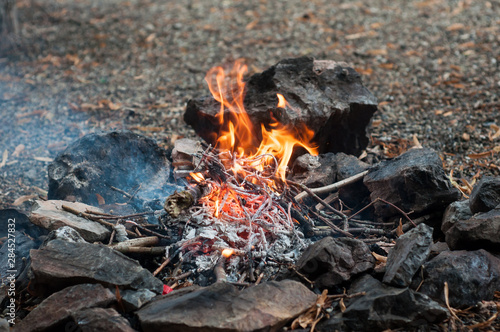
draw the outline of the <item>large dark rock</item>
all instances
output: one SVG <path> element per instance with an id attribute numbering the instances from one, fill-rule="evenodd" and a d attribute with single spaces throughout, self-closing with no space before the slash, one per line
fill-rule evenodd
<path id="1" fill-rule="evenodd" d="M 434 323 L 438 323 L 447 318 L 447 310 L 425 295 L 413 291 L 407 288 L 398 288 L 387 286 L 369 275 L 365 275 L 354 282 L 350 288 L 349 293 L 366 292 L 366 295 L 357 297 L 347 301 L 347 307 L 345 311 L 332 317 L 330 320 L 323 323 L 318 326 L 318 331 L 380 331 L 388 329 L 410 327 L 422 327 L 428 324 Z"/>
<path id="2" fill-rule="evenodd" d="M 485 212 L 489 211 L 495 207 L 500 205 L 500 178 L 496 178 L 488 176 L 485 176 L 475 185 L 472 191 L 469 199 L 470 203 L 470 208 L 472 213 Z"/>
<path id="3" fill-rule="evenodd" d="M 470 205 L 468 200 L 461 200 L 463 201 L 458 201 L 451 203 L 446 209 L 443 218 L 441 228 L 441 232 L 445 233 L 455 224 L 459 221 L 463 220 L 467 220 L 471 218 L 473 214 L 470 209 Z"/>
<path id="4" fill-rule="evenodd" d="M 366 130 L 377 107 L 377 100 L 362 84 L 360 75 L 346 64 L 332 61 L 320 61 L 307 57 L 282 60 L 262 73 L 251 76 L 246 85 L 244 105 L 254 126 L 255 137 L 260 137 L 261 124 L 268 125 L 274 118 L 281 123 L 297 128 L 306 126 L 315 132 L 313 141 L 318 144 L 320 153 L 344 151 L 349 154 L 359 154 L 368 144 Z M 184 118 L 185 122 L 192 126 L 199 135 L 210 143 L 214 143 L 215 134 L 219 132 L 221 126 L 215 116 L 220 111 L 220 105 L 212 96 L 188 101 Z M 277 92 L 282 94 L 291 106 L 284 108 L 278 108 Z"/>
<path id="5" fill-rule="evenodd" d="M 111 188 L 111 186 L 130 193 L 138 192 L 135 194 L 136 200 L 149 200 L 168 196 L 172 190 L 168 181 L 170 174 L 170 163 L 167 158 L 167 152 L 158 146 L 153 140 L 131 132 L 125 131 L 93 134 L 88 134 L 70 145 L 48 166 L 49 186 L 48 199 L 74 200 L 92 205 L 98 205 L 98 195 L 102 196 L 107 204 L 126 202 L 130 200 L 121 193 Z"/>
<path id="6" fill-rule="evenodd" d="M 319 289 L 337 286 L 349 280 L 354 276 L 360 273 L 373 269 L 375 261 L 368 246 L 360 240 L 348 238 L 338 238 L 326 237 L 309 246 L 304 252 L 296 264 L 298 271 L 302 273 L 315 283 Z"/>
<path id="7" fill-rule="evenodd" d="M 125 289 L 148 289 L 158 294 L 162 293 L 163 283 L 140 265 L 137 261 L 103 245 L 84 243 L 71 243 L 60 240 L 53 240 L 40 250 L 31 250 L 31 269 L 33 276 L 33 287 L 38 292 L 44 293 L 59 290 L 68 286 L 80 283 L 99 283 L 105 285 L 116 285 Z"/>
<path id="8" fill-rule="evenodd" d="M 337 169 L 336 164 L 336 155 L 333 153 L 328 153 L 315 156 L 309 154 L 305 154 L 297 158 L 294 162 L 292 168 L 292 174 L 293 172 L 292 180 L 305 185 L 310 188 L 315 188 L 325 186 L 331 184 L 336 181 L 336 173 Z"/>
<path id="9" fill-rule="evenodd" d="M 446 231 L 445 235 L 446 241 L 451 249 L 454 250 L 464 249 L 469 250 L 481 249 L 481 248 L 500 253 L 500 207 L 487 212 L 477 214 L 468 220 L 462 220 L 458 221 L 450 228 Z"/>
<path id="10" fill-rule="evenodd" d="M 116 300 L 116 296 L 109 290 L 98 284 L 81 284 L 65 288 L 58 292 L 51 295 L 35 308 L 20 322 L 14 326 L 14 331 L 26 332 L 33 331 L 41 332 L 46 331 L 68 330 L 64 328 L 72 325 L 70 321 L 70 316 L 81 309 L 108 305 Z"/>
<path id="11" fill-rule="evenodd" d="M 147 304 L 137 312 L 143 332 L 154 331 L 182 332 L 215 331 L 227 332 L 236 331 L 277 331 L 289 321 L 309 308 L 315 303 L 317 296 L 300 283 L 290 280 L 285 280 L 280 282 L 269 282 L 240 291 L 235 286 L 225 283 L 217 283 L 205 288 L 197 289 L 190 292 L 185 291 L 179 294 L 174 292 L 160 299 Z"/>
<path id="12" fill-rule="evenodd" d="M 370 196 L 372 201 L 378 198 L 383 199 L 395 205 L 406 212 L 414 211 L 414 215 L 422 215 L 439 210 L 443 210 L 451 203 L 459 199 L 461 195 L 458 189 L 452 186 L 444 171 L 441 160 L 435 150 L 425 149 L 412 149 L 391 160 L 381 162 L 378 166 L 371 169 L 364 179 L 364 183 L 371 192 Z M 380 217 L 385 218 L 401 214 L 390 205 L 379 202 L 375 204 L 375 213 Z"/>
<path id="13" fill-rule="evenodd" d="M 475 305 L 482 300 L 493 300 L 494 292 L 500 289 L 500 259 L 481 249 L 476 251 L 445 251 L 432 259 L 424 265 L 423 272 L 423 283 L 419 291 L 444 304 L 444 282 L 448 282 L 450 306 L 457 308 Z M 415 280 L 415 284 L 419 284 L 421 280 Z"/>
<path id="14" fill-rule="evenodd" d="M 413 229 L 399 237 L 394 248 L 389 253 L 387 259 L 386 270 L 383 281 L 394 286 L 403 287 L 409 286 L 414 275 L 427 259 L 429 255 L 432 242 L 433 228 L 422 223 Z"/>

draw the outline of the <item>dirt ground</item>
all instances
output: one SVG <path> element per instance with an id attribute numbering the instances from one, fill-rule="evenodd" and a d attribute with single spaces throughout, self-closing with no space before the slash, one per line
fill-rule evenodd
<path id="1" fill-rule="evenodd" d="M 166 148 L 178 137 L 194 135 L 181 119 L 188 99 L 209 94 L 203 76 L 211 67 L 244 58 L 249 67 L 249 74 L 262 71 L 284 58 L 301 56 L 346 61 L 362 74 L 364 83 L 379 100 L 379 110 L 373 120 L 371 149 L 380 149 L 387 156 L 395 156 L 417 142 L 435 149 L 442 155 L 446 168 L 460 184 L 488 174 L 500 175 L 500 99 L 500 1 L 402 1 L 376 0 L 351 2 L 334 0 L 284 1 L 214 1 L 88 0 L 19 0 L 18 5 L 22 35 L 16 39 L 18 47 L 0 59 L 0 207 L 16 206 L 23 209 L 28 198 L 47 194 L 46 168 L 49 161 L 79 136 L 99 130 L 129 129 L 154 138 Z"/>

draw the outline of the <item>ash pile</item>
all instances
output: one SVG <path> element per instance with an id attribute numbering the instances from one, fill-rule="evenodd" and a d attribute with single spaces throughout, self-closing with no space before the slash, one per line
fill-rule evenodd
<path id="1" fill-rule="evenodd" d="M 500 289 L 500 180 L 486 177 L 475 183 L 458 184 L 445 174 L 439 154 L 412 141 L 408 150 L 391 159 L 386 155 L 391 142 L 380 139 L 369 145 L 368 131 L 378 101 L 362 84 L 360 75 L 345 63 L 300 58 L 283 60 L 263 72 L 244 79 L 245 66 L 239 61 L 229 71 L 217 66 L 205 76 L 212 96 L 189 100 L 184 119 L 203 140 L 178 139 L 168 152 L 149 139 L 129 132 L 93 133 L 72 144 L 49 165 L 49 199 L 36 199 L 29 213 L 12 209 L 0 211 L 2 218 L 15 221 L 16 227 L 7 229 L 0 254 L 3 295 L 0 299 L 5 322 L 15 323 L 14 331 L 80 330 L 85 331 L 241 331 L 295 329 L 323 331 L 344 331 L 433 328 L 448 329 L 494 328 L 499 325 Z M 16 257 L 9 256 L 8 237 L 16 238 Z"/>

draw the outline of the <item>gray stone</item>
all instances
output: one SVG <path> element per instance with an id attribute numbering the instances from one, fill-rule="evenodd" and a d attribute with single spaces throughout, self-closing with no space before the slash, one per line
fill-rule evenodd
<path id="1" fill-rule="evenodd" d="M 457 201 L 452 203 L 447 207 L 443 216 L 443 219 L 441 227 L 441 230 L 444 234 L 449 229 L 457 222 L 461 220 L 466 220 L 470 219 L 473 215 L 470 209 L 469 200 L 463 200 L 461 201 Z"/>
<path id="2" fill-rule="evenodd" d="M 360 240 L 348 238 L 338 238 L 326 237 L 309 246 L 304 252 L 296 264 L 298 271 L 302 273 L 315 283 L 315 286 L 321 289 L 337 286 L 349 280 L 354 276 L 360 273 L 373 269 L 375 261 L 368 246 Z"/>
<path id="3" fill-rule="evenodd" d="M 51 295 L 35 308 L 20 322 L 15 325 L 13 331 L 27 332 L 32 331 L 42 332 L 43 331 L 54 331 L 62 328 L 68 322 L 71 315 L 81 309 L 108 305 L 116 300 L 115 295 L 109 290 L 98 284 L 81 284 L 65 288 L 58 292 Z"/>
<path id="4" fill-rule="evenodd" d="M 448 313 L 446 309 L 425 295 L 415 292 L 408 288 L 398 288 L 387 286 L 369 275 L 365 275 L 352 283 L 349 293 L 366 292 L 366 295 L 353 298 L 353 299 L 346 301 L 346 311 L 332 317 L 331 322 L 328 321 L 318 326 L 318 331 L 330 331 L 329 326 L 345 327 L 340 330 L 366 331 L 379 331 L 388 329 L 410 327 L 424 326 L 427 324 L 438 323 L 447 318 Z"/>
<path id="5" fill-rule="evenodd" d="M 50 241 L 58 239 L 61 240 L 71 243 L 83 243 L 87 242 L 74 228 L 68 226 L 64 226 L 62 227 L 49 233 L 43 245 L 47 245 Z"/>
<path id="6" fill-rule="evenodd" d="M 325 186 L 331 184 L 336 181 L 336 156 L 332 153 L 325 154 L 321 154 L 317 156 L 313 156 L 309 154 L 305 154 L 297 158 L 294 162 L 292 169 L 293 175 L 292 180 L 299 183 L 303 184 L 309 188 L 313 188 Z"/>
<path id="7" fill-rule="evenodd" d="M 69 323 L 65 326 L 66 331 L 94 332 L 98 331 L 115 332 L 134 332 L 135 330 L 131 327 L 129 322 L 123 317 L 113 308 L 90 308 L 86 309 L 83 309 L 72 314 L 73 324 Z"/>
<path id="8" fill-rule="evenodd" d="M 97 206 L 99 203 L 97 194 L 103 198 L 107 204 L 127 202 L 131 199 L 110 187 L 115 187 L 127 192 L 134 192 L 137 188 L 141 188 L 135 195 L 136 199 L 130 203 L 136 203 L 141 200 L 147 200 L 166 197 L 170 194 L 171 186 L 168 181 L 170 174 L 170 163 L 167 157 L 167 152 L 156 144 L 152 139 L 127 131 L 88 134 L 68 146 L 65 151 L 58 155 L 48 167 L 49 184 L 48 199 L 74 200 L 88 204 Z"/>
<path id="9" fill-rule="evenodd" d="M 488 176 L 485 176 L 475 185 L 472 191 L 469 199 L 470 203 L 470 208 L 473 213 L 483 212 L 487 212 L 500 205 L 500 178 L 496 178 Z"/>
<path id="10" fill-rule="evenodd" d="M 149 301 L 157 295 L 153 292 L 147 289 L 141 289 L 137 290 L 125 290 L 121 292 L 122 302 L 126 311 L 129 312 L 134 311 L 140 308 Z"/>
<path id="11" fill-rule="evenodd" d="M 500 252 L 500 207 L 487 212 L 476 214 L 471 219 L 458 221 L 445 234 L 446 241 L 452 250 L 457 250 L 461 249 L 472 250 L 483 248 L 495 252 Z"/>
<path id="12" fill-rule="evenodd" d="M 368 145 L 366 130 L 377 107 L 377 100 L 362 84 L 360 75 L 346 64 L 332 61 L 320 61 L 307 57 L 282 60 L 262 73 L 254 75 L 249 79 L 245 89 L 244 105 L 254 128 L 254 136 L 256 140 L 261 137 L 260 129 L 262 124 L 269 125 L 274 119 L 299 131 L 306 126 L 315 132 L 313 140 L 318 146 L 320 153 L 333 152 L 344 152 L 357 155 Z M 216 116 L 220 109 L 220 104 L 212 96 L 189 101 L 183 118 L 202 138 L 213 144 L 221 126 Z M 277 92 L 282 94 L 290 105 L 285 108 L 278 108 Z M 225 117 L 230 117 L 227 110 Z"/>
<path id="13" fill-rule="evenodd" d="M 33 208 L 29 218 L 30 218 L 31 222 L 51 231 L 56 230 L 64 226 L 68 226 L 76 230 L 86 241 L 91 242 L 104 241 L 112 233 L 106 228 L 98 223 L 75 215 L 62 209 L 62 205 L 67 205 L 79 211 L 85 212 L 87 209 L 98 210 L 98 212 L 103 212 L 103 211 L 92 206 L 80 203 L 74 203 L 65 201 L 57 200 L 41 201 L 37 200 L 33 206 Z"/>
<path id="14" fill-rule="evenodd" d="M 158 294 L 162 293 L 163 283 L 140 265 L 137 261 L 103 245 L 84 243 L 70 243 L 60 240 L 53 240 L 40 250 L 31 250 L 31 271 L 33 275 L 33 288 L 40 293 L 59 290 L 65 287 L 83 282 L 100 283 L 104 285 L 116 285 L 124 289 L 148 289 Z"/>
<path id="15" fill-rule="evenodd" d="M 450 305 L 455 308 L 470 306 L 475 305 L 482 300 L 493 300 L 494 292 L 500 289 L 500 259 L 481 249 L 476 251 L 451 251 L 443 252 L 425 264 L 423 270 L 423 275 L 424 281 L 419 291 L 444 304 L 444 282 L 448 282 Z M 418 284 L 421 280 L 416 280 Z"/>
<path id="16" fill-rule="evenodd" d="M 2 318 L 0 318 L 0 332 L 9 332 L 10 330 L 9 324 L 7 320 Z"/>
<path id="17" fill-rule="evenodd" d="M 412 149 L 393 159 L 382 162 L 371 170 L 364 178 L 364 183 L 371 192 L 370 196 L 372 201 L 378 198 L 384 199 L 406 212 L 413 211 L 415 216 L 422 215 L 437 211 L 443 210 L 451 203 L 459 199 L 461 195 L 458 189 L 453 187 L 444 171 L 441 160 L 434 150 L 422 148 L 424 149 Z M 375 212 L 377 216 L 384 218 L 400 215 L 398 211 L 388 204 L 377 202 L 375 206 Z"/>
<path id="18" fill-rule="evenodd" d="M 409 286 L 414 275 L 427 259 L 429 255 L 432 241 L 433 228 L 422 223 L 415 228 L 402 235 L 397 239 L 395 247 L 388 254 L 385 274 L 382 281 L 393 286 L 404 287 Z"/>
<path id="19" fill-rule="evenodd" d="M 279 282 L 268 282 L 240 291 L 234 286 L 226 283 L 217 283 L 205 288 L 196 289 L 191 292 L 185 291 L 177 296 L 174 292 L 146 305 L 137 312 L 143 332 L 153 331 L 157 332 L 166 331 L 170 332 L 221 331 L 227 332 L 236 331 L 277 331 L 289 321 L 309 308 L 315 303 L 317 296 L 300 283 L 290 280 L 286 280 Z"/>

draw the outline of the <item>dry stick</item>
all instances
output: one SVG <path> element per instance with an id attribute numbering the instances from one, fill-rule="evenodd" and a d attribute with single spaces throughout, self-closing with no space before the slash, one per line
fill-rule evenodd
<path id="1" fill-rule="evenodd" d="M 218 283 L 227 281 L 227 277 L 226 273 L 224 269 L 225 261 L 226 260 L 224 256 L 221 256 L 214 269 L 214 273 L 216 277 L 216 282 Z"/>
<path id="2" fill-rule="evenodd" d="M 98 211 L 87 210 L 86 212 L 90 214 L 99 215 L 101 219 L 130 219 L 143 216 L 145 215 L 154 214 L 154 211 L 150 211 L 146 212 L 132 214 L 123 216 L 119 216 L 105 213 L 97 212 Z"/>
<path id="3" fill-rule="evenodd" d="M 330 295 L 326 296 L 330 299 L 348 299 L 360 296 L 362 296 L 366 295 L 366 292 L 357 292 L 359 293 L 349 294 L 344 294 Z"/>
<path id="4" fill-rule="evenodd" d="M 165 252 L 165 247 L 161 246 L 163 247 L 129 247 L 113 248 L 116 250 L 122 253 L 135 253 L 142 254 L 159 255 L 163 255 Z"/>
<path id="5" fill-rule="evenodd" d="M 111 189 L 116 191 L 122 194 L 131 199 L 135 197 L 134 196 L 125 191 L 122 190 L 113 186 L 110 186 Z"/>
<path id="6" fill-rule="evenodd" d="M 321 220 L 336 233 L 340 233 L 348 237 L 353 238 L 354 236 L 350 233 L 347 231 L 342 230 L 342 229 L 331 222 L 331 221 L 317 213 L 313 211 L 311 211 L 313 214 Z"/>
<path id="7" fill-rule="evenodd" d="M 348 223 L 348 219 L 347 216 L 343 213 L 337 210 L 323 200 L 318 196 L 310 189 L 304 185 L 290 180 L 287 180 L 287 182 L 300 188 L 306 192 L 313 198 L 318 202 L 320 203 L 326 208 L 338 216 L 339 216 L 343 219 L 344 223 L 344 230 L 347 231 L 348 226 L 347 221 Z"/>
<path id="8" fill-rule="evenodd" d="M 358 181 L 368 174 L 368 170 L 365 171 L 360 173 L 343 180 L 326 186 L 317 188 L 309 189 L 312 193 L 320 194 L 325 193 L 327 193 L 338 189 L 344 186 Z M 296 200 L 300 200 L 306 197 L 311 194 L 303 188 L 304 192 L 300 193 L 296 196 L 295 197 Z"/>
<path id="9" fill-rule="evenodd" d="M 414 220 L 413 220 L 412 224 L 416 227 L 416 226 L 429 220 L 435 217 L 437 217 L 441 215 L 441 213 L 437 212 L 427 215 L 423 216 Z M 411 227 L 410 223 L 407 223 L 403 225 L 403 232 L 405 232 Z M 396 234 L 397 230 L 397 228 L 393 230 L 392 229 L 391 234 Z"/>
<path id="10" fill-rule="evenodd" d="M 115 224 L 105 221 L 97 217 L 92 216 L 84 212 L 79 211 L 71 207 L 66 205 L 62 205 L 62 209 L 75 215 L 78 216 L 85 218 L 89 220 L 95 221 L 105 226 L 109 227 L 114 228 Z M 137 234 L 134 233 L 128 230 L 126 230 L 126 231 L 128 235 L 133 237 L 137 237 Z"/>
<path id="11" fill-rule="evenodd" d="M 415 227 L 417 226 L 414 222 L 408 215 L 408 214 L 392 203 L 389 202 L 379 197 L 378 197 L 373 201 L 371 202 L 360 210 L 355 213 L 348 218 L 349 220 L 351 219 L 365 210 L 376 203 L 376 202 L 380 201 L 391 206 L 397 210 L 399 212 Z"/>
<path id="12" fill-rule="evenodd" d="M 170 263 L 171 259 L 169 256 L 168 258 L 166 258 L 164 262 L 153 272 L 153 276 L 155 276 L 163 270 L 163 268 L 164 268 Z"/>
<path id="13" fill-rule="evenodd" d="M 173 277 L 169 277 L 165 278 L 168 280 L 172 280 L 177 281 L 182 280 L 190 276 L 193 272 L 192 270 L 191 270 L 177 276 Z"/>
<path id="14" fill-rule="evenodd" d="M 151 236 L 149 237 L 145 237 L 128 240 L 119 243 L 111 246 L 114 249 L 132 247 L 145 247 L 155 245 L 159 242 L 159 238 L 155 236 Z"/>

